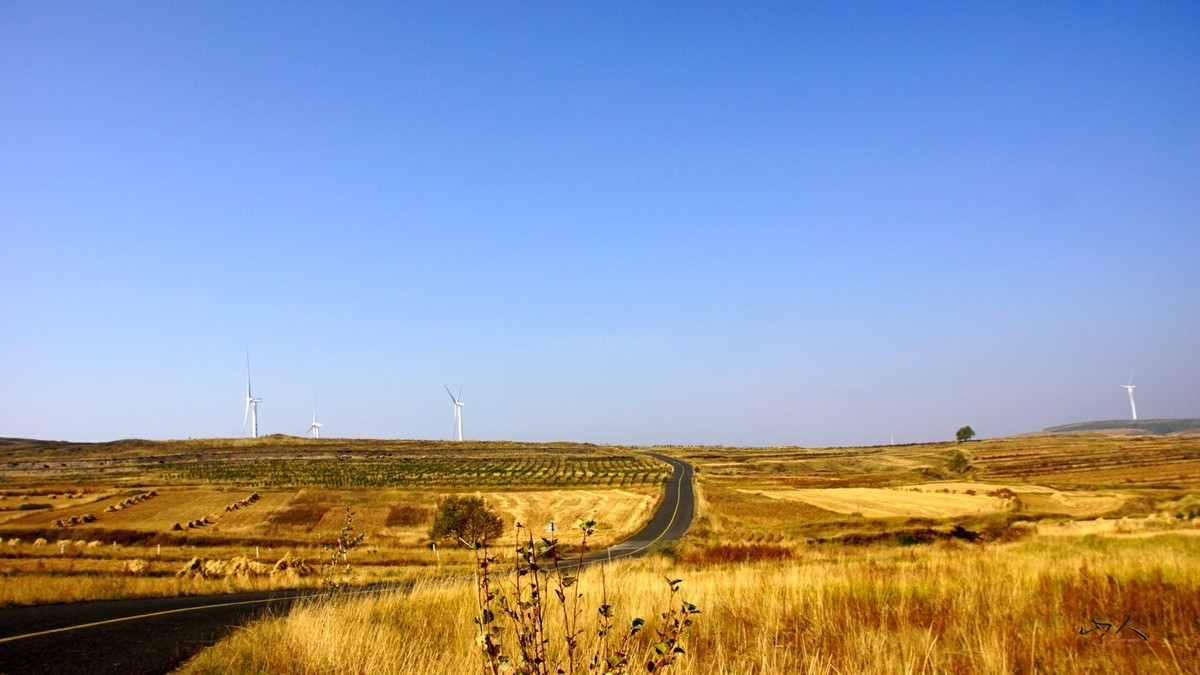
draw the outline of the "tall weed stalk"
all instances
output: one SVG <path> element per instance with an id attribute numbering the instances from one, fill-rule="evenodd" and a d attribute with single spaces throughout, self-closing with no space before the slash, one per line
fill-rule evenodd
<path id="1" fill-rule="evenodd" d="M 322 548 L 326 551 L 329 557 L 322 565 L 322 578 L 321 589 L 327 593 L 333 594 L 344 590 L 349 584 L 353 576 L 353 570 L 351 565 L 348 561 L 348 553 L 365 540 L 365 533 L 359 533 L 355 534 L 353 526 L 354 512 L 347 506 L 346 511 L 346 520 L 337 538 L 332 542 L 322 544 Z"/>
<path id="2" fill-rule="evenodd" d="M 604 567 L 600 568 L 601 594 L 594 639 L 589 639 L 581 625 L 583 593 L 580 581 L 588 539 L 596 530 L 595 520 L 581 520 L 575 524 L 583 535 L 577 553 L 567 558 L 557 537 L 536 537 L 519 522 L 515 533 L 515 557 L 509 581 L 496 577 L 497 556 L 492 554 L 484 542 L 463 542 L 475 553 L 477 565 L 475 574 L 477 611 L 475 618 L 482 673 L 493 675 L 511 671 L 521 675 L 577 675 L 581 673 L 627 674 L 637 638 L 647 624 L 640 616 L 632 619 L 627 628 L 614 628 L 614 609 L 609 600 Z M 699 608 L 677 598 L 682 579 L 666 580 L 670 589 L 667 610 L 661 614 L 662 624 L 654 629 L 658 639 L 646 651 L 645 672 L 659 672 L 685 653 L 681 642 Z M 550 612 L 562 616 L 559 622 L 547 622 Z"/>

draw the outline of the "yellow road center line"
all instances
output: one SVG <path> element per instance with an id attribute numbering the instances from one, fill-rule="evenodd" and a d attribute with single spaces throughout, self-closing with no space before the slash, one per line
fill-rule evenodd
<path id="1" fill-rule="evenodd" d="M 622 552 L 613 557 L 619 558 L 631 556 L 644 550 L 655 544 L 663 537 L 673 524 L 678 512 L 682 497 L 681 491 L 677 488 L 676 495 L 677 497 L 671 517 L 667 525 L 657 537 L 639 548 L 629 551 Z M 680 475 L 677 480 L 682 484 L 684 469 L 680 466 Z"/>

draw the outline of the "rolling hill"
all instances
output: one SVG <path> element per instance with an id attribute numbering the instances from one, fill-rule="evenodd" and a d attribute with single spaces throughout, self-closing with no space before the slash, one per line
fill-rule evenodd
<path id="1" fill-rule="evenodd" d="M 1116 435 L 1138 435 L 1142 434 L 1161 435 L 1200 435 L 1200 418 L 1188 419 L 1122 420 L 1098 421 L 1077 423 L 1047 428 L 1044 433 L 1058 434 L 1071 433 L 1102 433 Z"/>

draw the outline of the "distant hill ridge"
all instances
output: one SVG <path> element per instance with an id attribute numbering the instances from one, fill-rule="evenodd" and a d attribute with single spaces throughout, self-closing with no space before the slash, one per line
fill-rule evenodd
<path id="1" fill-rule="evenodd" d="M 1094 432 L 1121 435 L 1149 434 L 1158 435 L 1183 435 L 1200 434 L 1200 418 L 1188 419 L 1122 420 L 1099 421 L 1076 423 L 1048 428 L 1043 431 L 1049 433 L 1083 433 Z"/>

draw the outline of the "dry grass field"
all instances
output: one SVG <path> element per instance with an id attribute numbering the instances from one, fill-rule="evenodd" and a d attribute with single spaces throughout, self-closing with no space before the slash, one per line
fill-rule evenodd
<path id="1" fill-rule="evenodd" d="M 972 460 L 990 480 L 1016 479 L 1067 488 L 1126 488 L 1137 486 L 1200 489 L 1200 438 L 1193 436 L 1145 436 L 1058 435 L 1028 437 L 971 443 Z"/>
<path id="2" fill-rule="evenodd" d="M 665 608 L 664 576 L 683 579 L 683 597 L 703 609 L 684 646 L 687 654 L 674 673 L 1092 673 L 1103 672 L 1186 673 L 1200 660 L 1200 489 L 1193 481 L 1200 466 L 1200 439 L 1193 437 L 1038 436 L 971 443 L 848 449 L 754 448 L 660 448 L 689 459 L 698 469 L 697 519 L 685 542 L 651 558 L 607 567 L 608 599 L 624 616 L 657 617 Z M 429 581 L 407 594 L 315 604 L 241 632 L 191 661 L 185 672 L 392 672 L 400 673 L 483 672 L 475 638 L 473 593 L 469 584 Z M 584 603 L 598 606 L 596 570 L 583 574 Z M 654 638 L 645 633 L 634 660 L 651 658 Z M 591 622 L 584 632 L 595 643 L 597 626 Z"/>
<path id="3" fill-rule="evenodd" d="M 753 448 L 685 447 L 671 449 L 695 464 L 701 487 L 700 515 L 687 544 L 689 556 L 706 547 L 765 544 L 799 546 L 823 543 L 855 543 L 928 541 L 948 537 L 958 525 L 962 536 L 990 539 L 1015 538 L 1043 529 L 1062 531 L 1058 524 L 1084 519 L 1124 519 L 1123 529 L 1167 531 L 1189 527 L 1200 510 L 1200 436 L 1107 436 L 1095 434 L 1027 436 L 974 442 L 856 448 Z"/>
<path id="4" fill-rule="evenodd" d="M 889 488 L 828 488 L 741 490 L 747 493 L 782 501 L 797 501 L 832 512 L 845 515 L 856 514 L 870 518 L 901 517 L 939 519 L 1004 512 L 1021 507 L 1029 511 L 1051 512 L 1073 517 L 1095 516 L 1114 511 L 1124 504 L 1125 500 L 1121 495 L 1112 493 L 1068 492 L 1037 486 L 982 483 L 948 483 L 922 484 Z"/>
<path id="5" fill-rule="evenodd" d="M 636 615 L 652 626 L 669 601 L 663 576 L 683 578 L 681 597 L 702 609 L 693 630 L 684 637 L 685 656 L 672 671 L 685 674 L 896 673 L 1184 673 L 1200 660 L 1200 568 L 1193 562 L 1200 554 L 1198 538 L 1167 538 L 1150 550 L 1133 541 L 1064 540 L 1051 544 L 1030 541 L 985 548 L 956 542 L 927 547 L 811 550 L 788 562 L 691 565 L 660 557 L 610 566 L 605 573 L 610 602 L 624 625 Z M 184 673 L 265 672 L 310 673 L 342 672 L 419 674 L 483 672 L 475 640 L 473 591 L 468 583 L 428 582 L 408 594 L 314 604 L 239 632 L 189 663 Z M 585 654 L 598 642 L 599 571 L 593 568 L 581 575 L 586 611 Z M 653 654 L 654 633 L 644 633 L 633 649 L 636 673 Z M 1093 628 L 1092 619 L 1115 624 L 1106 636 Z M 500 641 L 511 648 L 514 638 L 509 626 Z M 1113 633 L 1128 615 L 1131 619 L 1122 631 Z"/>
<path id="6" fill-rule="evenodd" d="M 607 566 L 604 585 L 620 619 L 642 615 L 651 627 L 669 597 L 662 577 L 683 578 L 682 597 L 703 609 L 684 641 L 686 656 L 673 668 L 679 673 L 1002 673 L 1191 672 L 1200 654 L 1200 437 L 1062 435 L 878 448 L 657 448 L 692 461 L 697 471 L 697 517 L 686 539 L 650 558 Z M 300 443 L 273 437 L 256 446 L 243 441 L 157 444 L 116 443 L 123 465 L 105 464 L 105 448 L 15 445 L 0 476 L 0 559 L 7 588 L 30 588 L 59 577 L 92 598 L 135 593 L 195 593 L 306 580 L 177 577 L 173 571 L 200 552 L 224 559 L 251 556 L 252 545 L 268 563 L 284 556 L 318 558 L 320 540 L 337 532 L 350 505 L 367 540 L 351 560 L 360 579 L 416 579 L 414 591 L 374 597 L 345 594 L 248 627 L 191 661 L 184 672 L 481 672 L 472 585 L 462 579 L 474 560 L 468 551 L 441 551 L 440 565 L 424 544 L 424 533 L 439 495 L 480 494 L 510 523 L 594 516 L 601 521 L 599 544 L 619 539 L 643 521 L 655 503 L 663 472 L 631 449 L 479 444 L 455 456 L 445 445 L 315 446 L 299 459 Z M 598 568 L 580 576 L 585 606 L 600 605 Z M 652 657 L 654 637 L 649 629 L 634 644 L 635 661 Z M 7 603 L 42 601 L 55 590 L 0 596 Z M 596 645 L 596 611 L 588 610 L 583 635 Z M 107 508 L 153 490 L 156 496 L 111 512 Z M 89 514 L 97 519 L 63 528 L 53 523 Z M 39 553 L 32 551 L 31 535 L 50 535 Z M 249 506 L 224 510 L 253 493 L 261 497 Z M 134 573 L 126 567 L 133 557 L 148 561 Z M 211 520 L 189 529 L 183 520 Z"/>
<path id="7" fill-rule="evenodd" d="M 930 493 L 917 490 L 893 490 L 877 488 L 829 488 L 825 489 L 806 489 L 755 491 L 751 493 L 771 499 L 786 501 L 799 501 L 815 507 L 841 514 L 857 514 L 871 518 L 907 516 L 930 518 L 954 517 L 998 512 L 1004 508 L 1003 498 L 977 494 L 952 493 Z"/>
<path id="8" fill-rule="evenodd" d="M 333 540 L 345 522 L 345 508 L 354 509 L 354 530 L 368 534 L 352 560 L 361 581 L 404 578 L 430 572 L 430 568 L 467 563 L 468 553 L 455 549 L 435 553 L 426 547 L 428 530 L 440 492 L 403 490 L 348 491 L 314 489 L 262 491 L 254 504 L 228 512 L 224 509 L 250 494 L 226 489 L 160 488 L 156 498 L 111 514 L 104 509 L 127 497 L 121 491 L 104 498 L 75 500 L 61 508 L 9 513 L 0 528 L 0 572 L 7 580 L 0 592 L 0 605 L 121 596 L 122 586 L 132 595 L 193 593 L 316 584 L 319 578 L 230 579 L 228 585 L 176 579 L 174 574 L 193 558 L 228 560 L 240 557 L 270 565 L 284 558 L 304 560 L 315 566 L 324 556 L 322 544 Z M 472 492 L 484 497 L 506 524 L 506 533 L 517 520 L 541 528 L 553 520 L 568 526 L 580 517 L 598 518 L 605 526 L 593 543 L 602 547 L 631 535 L 647 521 L 657 499 L 657 491 L 647 488 L 615 489 Z M 87 513 L 99 514 L 95 522 L 71 527 L 54 527 L 53 522 Z M 210 524 L 187 526 L 205 518 Z"/>
<path id="9" fill-rule="evenodd" d="M 359 582 L 456 573 L 471 557 L 459 549 L 434 551 L 427 547 L 427 533 L 439 498 L 454 494 L 482 495 L 510 528 L 518 520 L 543 529 L 552 520 L 567 526 L 580 517 L 596 518 L 604 525 L 594 544 L 603 546 L 632 534 L 646 522 L 658 498 L 667 467 L 638 453 L 583 445 L 471 444 L 349 441 L 344 447 L 334 441 L 272 437 L 255 446 L 246 439 L 162 442 L 127 441 L 110 444 L 77 444 L 0 440 L 0 598 L 0 605 L 130 596 L 205 593 L 318 584 L 323 545 L 332 541 L 345 523 L 347 508 L 354 510 L 354 528 L 368 537 L 351 559 Z M 225 575 L 175 577 L 193 559 L 211 560 L 210 571 L 232 560 L 244 560 Z M 315 568 L 304 575 L 269 573 L 279 561 L 305 561 Z"/>

